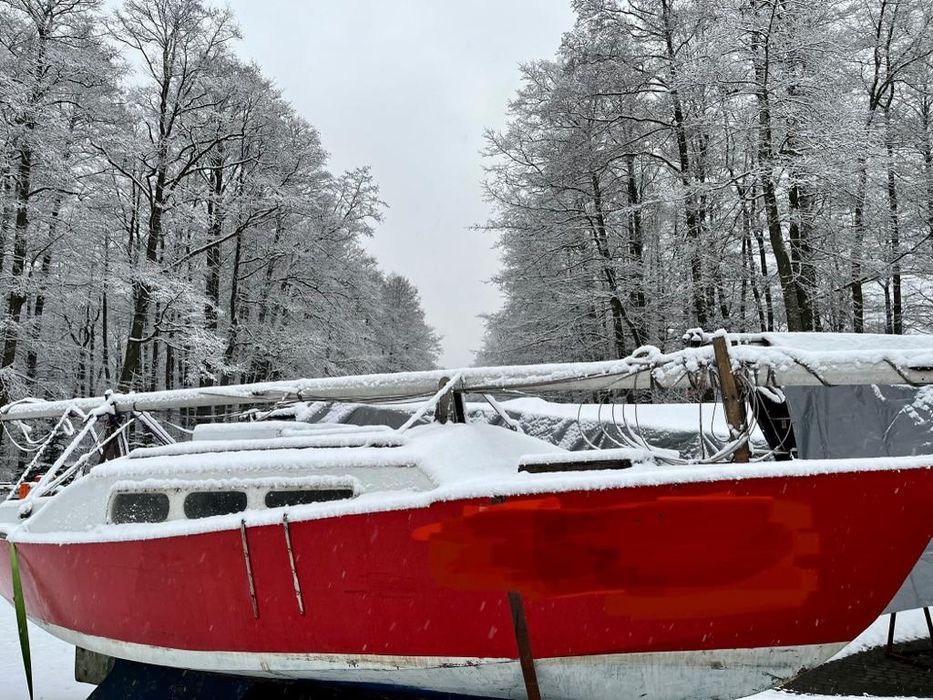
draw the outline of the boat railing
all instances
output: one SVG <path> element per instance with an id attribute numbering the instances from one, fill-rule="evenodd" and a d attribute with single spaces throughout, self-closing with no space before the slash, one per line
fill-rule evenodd
<path id="1" fill-rule="evenodd" d="M 136 422 L 146 428 L 158 442 L 167 445 L 175 442 L 169 433 L 147 412 L 133 410 L 128 417 L 118 419 L 114 406 L 113 395 L 108 395 L 104 403 L 86 413 L 73 404 L 61 414 L 47 435 L 40 440 L 34 440 L 26 428 L 21 431 L 26 445 L 15 443 L 21 451 L 33 454 L 17 481 L 4 500 L 22 499 L 21 514 L 29 515 L 36 499 L 54 494 L 56 490 L 78 474 L 86 470 L 95 456 L 105 459 L 128 453 L 127 431 Z M 54 441 L 61 437 L 72 438 L 48 468 L 28 490 L 22 488 L 45 467 L 43 460 Z M 86 442 L 90 443 L 82 450 L 78 449 Z M 73 461 L 71 455 L 77 455 Z"/>
<path id="2" fill-rule="evenodd" d="M 44 468 L 54 438 L 66 437 L 70 441 L 33 488 L 26 500 L 49 494 L 88 467 L 96 455 L 102 460 L 128 453 L 128 432 L 133 424 L 142 426 L 159 442 L 168 446 L 175 441 L 149 411 L 225 406 L 276 405 L 310 401 L 377 403 L 418 400 L 421 404 L 395 434 L 402 434 L 422 420 L 466 422 L 465 395 L 482 396 L 511 429 L 520 429 L 494 396 L 559 391 L 601 393 L 679 388 L 719 394 L 730 431 L 726 443 L 712 446 L 704 461 L 746 461 L 769 458 L 770 454 L 754 455 L 749 447 L 757 412 L 747 410 L 766 392 L 785 386 L 833 386 L 839 384 L 933 384 L 933 336 L 846 336 L 850 349 L 839 350 L 840 338 L 816 334 L 707 334 L 695 329 L 685 335 L 686 348 L 666 353 L 647 345 L 624 359 L 601 362 L 548 364 L 322 378 L 127 394 L 109 393 L 102 397 L 55 401 L 23 400 L 0 408 L 0 423 L 7 424 L 39 419 L 55 421 L 52 431 L 42 440 L 32 440 L 28 430 L 22 430 L 24 443 L 16 445 L 32 458 L 8 498 L 16 497 L 17 488 Z M 653 447 L 626 424 L 611 439 L 617 447 L 646 449 L 662 463 L 684 463 L 681 458 Z"/>

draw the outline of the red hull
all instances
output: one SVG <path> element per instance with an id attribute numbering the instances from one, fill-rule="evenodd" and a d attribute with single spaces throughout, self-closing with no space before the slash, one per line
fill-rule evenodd
<path id="1" fill-rule="evenodd" d="M 182 650 L 453 657 L 517 658 L 506 591 L 515 590 L 524 595 L 533 651 L 537 657 L 808 645 L 847 641 L 857 635 L 888 603 L 933 533 L 933 469 L 915 469 L 681 484 L 507 498 L 502 504 L 486 499 L 437 503 L 427 508 L 293 522 L 290 529 L 307 614 L 299 613 L 282 525 L 249 528 L 248 538 L 259 616 L 253 615 L 239 530 L 149 540 L 56 545 L 24 542 L 18 545 L 27 609 L 32 618 L 90 636 Z M 6 598 L 10 592 L 8 552 L 0 547 L 0 588 Z"/>

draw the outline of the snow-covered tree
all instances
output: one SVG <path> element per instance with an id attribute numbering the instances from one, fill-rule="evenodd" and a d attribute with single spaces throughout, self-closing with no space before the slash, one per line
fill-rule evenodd
<path id="1" fill-rule="evenodd" d="M 98 394 L 109 388 L 156 389 L 239 382 L 286 376 L 336 374 L 434 366 L 438 339 L 424 321 L 417 293 L 405 280 L 382 272 L 362 244 L 377 233 L 383 207 L 378 187 L 366 166 L 339 173 L 332 172 L 318 134 L 259 70 L 235 57 L 238 29 L 230 12 L 198 0 L 127 0 L 110 11 L 97 0 L 0 0 L 0 337 L 2 401 L 28 395 Z"/>
<path id="2" fill-rule="evenodd" d="M 728 327 L 734 330 L 868 330 L 897 333 L 928 327 L 931 240 L 930 53 L 929 8 L 919 0 L 873 0 L 867 3 L 767 0 L 716 2 L 673 0 L 575 0 L 576 19 L 552 59 L 527 64 L 504 131 L 488 134 L 487 192 L 496 212 L 486 226 L 498 234 L 504 267 L 497 280 L 505 296 L 504 308 L 488 318 L 483 360 L 493 362 L 613 357 L 643 342 L 663 345 L 687 326 Z"/>

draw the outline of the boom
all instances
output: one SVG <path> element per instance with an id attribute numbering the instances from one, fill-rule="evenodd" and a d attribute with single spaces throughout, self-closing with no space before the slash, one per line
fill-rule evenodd
<path id="1" fill-rule="evenodd" d="M 697 333 L 689 338 L 700 345 L 665 354 L 650 345 L 621 360 L 587 363 L 564 363 L 474 368 L 303 379 L 224 386 L 123 394 L 56 401 L 26 400 L 0 407 L 0 421 L 57 418 L 71 407 L 86 413 L 109 403 L 116 412 L 145 411 L 229 405 L 267 404 L 288 401 L 331 401 L 382 402 L 417 399 L 434 395 L 441 381 L 458 376 L 453 389 L 465 393 L 575 391 L 707 387 L 717 364 L 709 335 Z M 933 336 L 883 336 L 844 334 L 787 333 L 783 334 L 731 334 L 729 354 L 735 374 L 754 385 L 767 387 L 821 385 L 894 384 L 924 385 L 933 383 Z"/>

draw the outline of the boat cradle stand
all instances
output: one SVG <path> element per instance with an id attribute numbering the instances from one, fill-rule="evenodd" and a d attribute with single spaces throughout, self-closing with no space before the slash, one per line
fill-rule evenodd
<path id="1" fill-rule="evenodd" d="M 923 612 L 929 636 L 931 648 L 906 652 L 895 651 L 895 630 L 897 618 L 897 612 L 892 612 L 890 616 L 887 639 L 885 647 L 885 653 L 888 658 L 913 665 L 929 671 L 933 671 L 933 616 L 931 616 L 930 607 L 922 607 Z M 928 662 L 925 657 L 930 658 Z"/>

